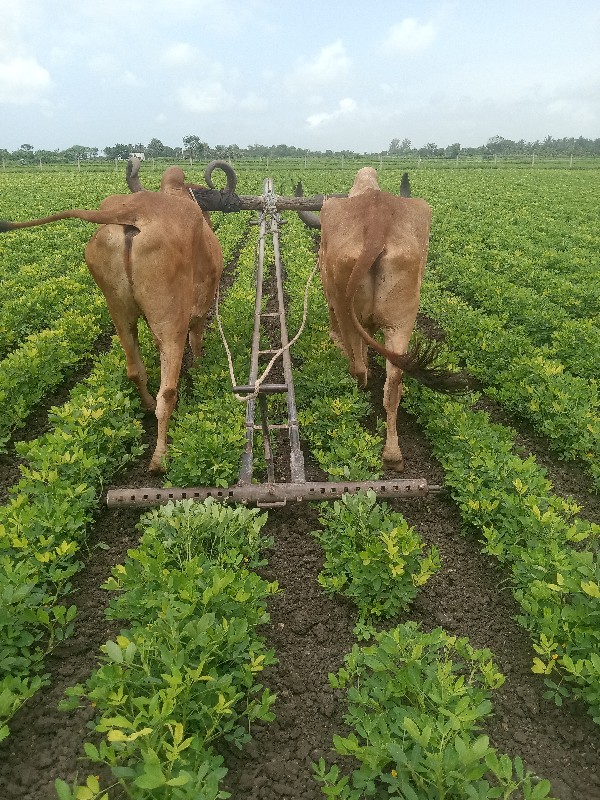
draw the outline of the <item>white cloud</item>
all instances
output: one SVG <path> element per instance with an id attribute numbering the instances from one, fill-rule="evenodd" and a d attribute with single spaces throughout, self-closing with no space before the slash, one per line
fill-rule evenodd
<path id="1" fill-rule="evenodd" d="M 210 81 L 203 84 L 198 84 L 183 86 L 178 91 L 178 95 L 180 103 L 185 110 L 195 113 L 204 113 L 216 111 L 221 111 L 230 108 L 234 103 L 234 97 L 225 88 L 221 82 L 217 81 Z"/>
<path id="2" fill-rule="evenodd" d="M 106 76 L 116 74 L 119 68 L 119 60 L 114 55 L 107 53 L 102 53 L 92 57 L 88 61 L 88 66 L 91 71 L 96 74 Z"/>
<path id="3" fill-rule="evenodd" d="M 296 85 L 301 85 L 314 90 L 315 85 L 324 85 L 334 83 L 347 76 L 350 70 L 352 60 L 348 55 L 342 42 L 338 40 L 324 47 L 323 47 L 316 57 L 310 61 L 300 60 L 291 76 L 291 82 Z"/>
<path id="4" fill-rule="evenodd" d="M 33 58 L 21 57 L 15 57 L 0 63 L 0 103 L 9 103 L 19 105 L 26 105 L 39 102 L 51 87 L 52 83 L 49 72 Z"/>
<path id="5" fill-rule="evenodd" d="M 417 53 L 429 47 L 437 35 L 436 29 L 432 23 L 423 24 L 412 18 L 406 18 L 400 22 L 391 26 L 382 44 L 382 51 L 388 55 L 409 55 Z"/>
<path id="6" fill-rule="evenodd" d="M 344 98 L 339 102 L 338 106 L 335 110 L 328 112 L 322 112 L 311 115 L 305 120 L 309 128 L 316 128 L 338 119 L 343 116 L 351 114 L 357 110 L 357 103 L 351 98 Z"/>
<path id="7" fill-rule="evenodd" d="M 104 79 L 104 81 L 132 87 L 140 87 L 146 85 L 136 74 L 129 70 L 124 69 L 119 58 L 109 53 L 102 53 L 88 60 L 88 66 L 91 72 Z"/>
<path id="8" fill-rule="evenodd" d="M 127 69 L 121 76 L 120 79 L 125 85 L 132 87 L 141 87 L 146 84 L 136 75 Z"/>
<path id="9" fill-rule="evenodd" d="M 199 52 L 195 47 L 187 43 L 180 42 L 172 45 L 164 51 L 161 56 L 161 61 L 167 65 L 175 67 L 182 66 L 187 66 L 198 62 Z"/>
<path id="10" fill-rule="evenodd" d="M 267 101 L 262 97 L 261 97 L 254 92 L 248 92 L 244 98 L 240 102 L 240 107 L 249 111 L 260 111 L 266 109 L 268 105 Z"/>

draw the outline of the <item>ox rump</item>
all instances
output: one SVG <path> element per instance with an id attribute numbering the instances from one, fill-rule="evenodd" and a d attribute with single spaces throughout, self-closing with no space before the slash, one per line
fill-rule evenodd
<path id="1" fill-rule="evenodd" d="M 205 215 L 191 197 L 181 168 L 171 167 L 164 172 L 159 192 L 139 191 L 132 195 L 116 195 L 106 198 L 97 211 L 74 209 L 32 221 L 13 223 L 0 221 L 0 233 L 66 219 L 80 219 L 99 225 L 86 247 L 85 259 L 92 275 L 105 297 L 110 314 L 126 356 L 127 375 L 137 386 L 144 408 L 155 413 L 158 422 L 157 443 L 149 468 L 157 473 L 164 470 L 169 420 L 175 405 L 183 352 L 188 337 L 194 358 L 200 355 L 206 317 L 215 297 L 223 266 L 221 247 Z M 146 371 L 139 348 L 137 323 L 141 316 L 145 317 L 160 352 L 161 382 L 156 399 L 148 392 Z"/>

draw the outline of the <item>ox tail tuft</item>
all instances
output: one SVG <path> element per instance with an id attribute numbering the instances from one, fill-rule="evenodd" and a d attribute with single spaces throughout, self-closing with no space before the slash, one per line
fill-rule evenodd
<path id="1" fill-rule="evenodd" d="M 13 230 L 13 224 L 5 220 L 0 220 L 0 233 L 7 232 Z"/>
<path id="2" fill-rule="evenodd" d="M 407 353 L 402 355 L 397 355 L 389 360 L 423 385 L 433 390 L 450 394 L 461 394 L 470 390 L 467 378 L 463 373 L 457 373 L 434 365 L 441 351 L 442 343 L 429 340 L 417 340 Z"/>

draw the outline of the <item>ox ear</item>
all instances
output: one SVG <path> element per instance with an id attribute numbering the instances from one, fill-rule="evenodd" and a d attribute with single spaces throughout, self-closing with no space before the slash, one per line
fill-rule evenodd
<path id="1" fill-rule="evenodd" d="M 321 224 L 320 217 L 315 213 L 308 211 L 297 211 L 298 215 L 307 227 L 315 229 L 321 229 Z M 294 193 L 296 197 L 304 197 L 303 189 L 301 181 L 299 180 L 295 188 Z"/>
<path id="2" fill-rule="evenodd" d="M 141 162 L 139 158 L 132 156 L 127 160 L 126 177 L 127 184 L 131 192 L 134 193 L 142 191 L 146 191 L 141 182 L 138 176 Z"/>

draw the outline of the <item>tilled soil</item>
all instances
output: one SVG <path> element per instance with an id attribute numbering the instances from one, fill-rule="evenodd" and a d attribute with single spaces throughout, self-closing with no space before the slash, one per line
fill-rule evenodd
<path id="1" fill-rule="evenodd" d="M 312 777 L 311 763 L 322 756 L 335 761 L 331 748 L 333 733 L 345 733 L 343 700 L 329 686 L 327 674 L 338 669 L 353 643 L 354 608 L 347 602 L 327 596 L 316 582 L 323 556 L 309 533 L 317 526 L 317 509 L 305 504 L 270 512 L 267 532 L 276 538 L 263 577 L 279 581 L 281 592 L 270 601 L 271 622 L 263 630 L 268 646 L 273 647 L 280 662 L 265 672 L 261 680 L 278 696 L 273 723 L 253 726 L 253 740 L 240 753 L 221 747 L 230 771 L 224 784 L 235 800 L 312 800 L 323 796 Z M 404 618 L 417 620 L 427 631 L 440 625 L 449 633 L 468 636 L 474 646 L 491 648 L 507 681 L 493 696 L 495 714 L 485 727 L 494 745 L 510 755 L 520 755 L 529 768 L 552 781 L 553 794 L 561 800 L 600 800 L 600 762 L 598 729 L 579 704 L 567 703 L 560 710 L 542 698 L 543 682 L 530 671 L 532 651 L 528 637 L 512 620 L 518 611 L 506 583 L 506 576 L 494 561 L 481 554 L 474 537 L 462 534 L 458 511 L 446 494 L 391 503 L 428 542 L 441 550 L 442 568 L 422 589 Z M 54 797 L 55 777 L 70 781 L 77 775 L 98 774 L 98 768 L 81 757 L 92 714 L 90 709 L 59 713 L 57 705 L 66 687 L 84 680 L 95 667 L 99 646 L 118 633 L 118 623 L 103 619 L 110 594 L 99 588 L 114 564 L 121 562 L 138 540 L 134 527 L 140 512 L 100 508 L 89 541 L 89 563 L 76 579 L 72 600 L 79 608 L 75 635 L 49 655 L 46 667 L 52 676 L 51 686 L 39 692 L 11 721 L 11 735 L 0 747 L 0 798 L 8 800 L 49 800 Z M 557 493 L 575 495 L 588 519 L 600 520 L 599 503 L 590 492 L 586 478 L 574 467 L 557 463 L 532 434 L 519 425 L 518 447 L 524 452 L 534 451 L 548 470 Z M 400 410 L 399 433 L 407 468 L 404 477 L 426 477 L 430 483 L 443 483 L 443 474 L 415 420 Z M 148 455 L 119 479 L 116 486 L 160 485 L 145 471 Z M 374 371 L 373 400 L 380 406 L 382 375 Z M 146 423 L 148 441 L 154 441 L 155 423 L 151 416 Z M 308 461 L 308 479 L 322 478 Z M 504 415 L 488 403 L 488 408 L 503 422 Z M 15 471 L 5 458 L 6 477 Z"/>

